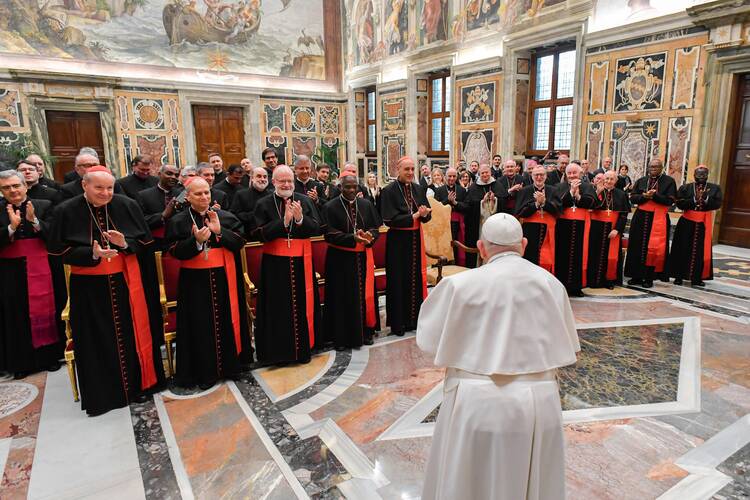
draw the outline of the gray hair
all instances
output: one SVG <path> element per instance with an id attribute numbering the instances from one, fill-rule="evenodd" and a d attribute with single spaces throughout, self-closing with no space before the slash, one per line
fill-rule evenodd
<path id="1" fill-rule="evenodd" d="M 99 159 L 96 153 L 93 149 L 89 148 L 83 148 L 82 150 L 83 152 L 83 149 L 91 149 L 92 153 L 86 152 L 79 153 L 75 158 L 74 162 L 76 166 L 84 156 L 90 156 L 97 160 L 98 163 Z"/>
<path id="2" fill-rule="evenodd" d="M 191 166 L 184 166 L 180 172 L 180 176 L 185 177 L 189 175 L 190 174 L 196 174 L 197 176 L 197 171 L 195 167 Z"/>
<path id="3" fill-rule="evenodd" d="M 99 159 L 98 154 L 94 148 L 88 147 L 82 147 L 79 151 L 78 155 L 90 155 L 94 157 L 98 160 Z"/>
<path id="4" fill-rule="evenodd" d="M 212 166 L 207 162 L 199 162 L 195 169 L 196 173 L 200 175 L 200 172 L 205 169 L 211 169 L 213 173 L 213 166 Z"/>
<path id="5" fill-rule="evenodd" d="M 297 166 L 298 164 L 306 162 L 311 163 L 311 162 L 310 158 L 306 155 L 297 155 L 293 165 Z"/>
<path id="6" fill-rule="evenodd" d="M 0 180 L 4 180 L 9 179 L 15 176 L 25 188 L 27 185 L 25 179 L 21 173 L 14 170 L 4 170 L 0 172 Z"/>

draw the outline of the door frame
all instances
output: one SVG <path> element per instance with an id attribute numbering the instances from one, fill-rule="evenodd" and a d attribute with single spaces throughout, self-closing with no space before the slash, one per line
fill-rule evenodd
<path id="1" fill-rule="evenodd" d="M 116 140 L 114 126 L 115 120 L 114 101 L 108 100 L 65 101 L 53 98 L 41 97 L 28 97 L 30 110 L 32 110 L 30 122 L 33 136 L 39 139 L 38 144 L 44 154 L 50 154 L 49 139 L 47 124 L 46 111 L 98 112 L 100 122 L 105 164 L 111 168 L 116 177 L 126 176 L 128 172 L 123 172 L 118 159 Z"/>
<path id="2" fill-rule="evenodd" d="M 186 164 L 197 165 L 197 142 L 193 116 L 193 105 L 222 106 L 240 107 L 243 111 L 245 154 L 255 165 L 259 165 L 261 161 L 262 142 L 260 122 L 261 117 L 260 98 L 259 94 L 243 93 L 229 93 L 204 91 L 182 90 L 178 92 L 180 106 L 183 110 L 182 117 L 182 125 L 185 131 L 191 131 L 184 134 Z"/>

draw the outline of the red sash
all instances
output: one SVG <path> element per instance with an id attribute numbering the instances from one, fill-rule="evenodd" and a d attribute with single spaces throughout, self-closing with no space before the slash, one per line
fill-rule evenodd
<path id="1" fill-rule="evenodd" d="M 162 226 L 151 230 L 152 236 L 155 238 L 162 238 L 162 240 L 165 236 L 165 226 Z"/>
<path id="2" fill-rule="evenodd" d="M 703 265 L 702 279 L 707 279 L 710 275 L 711 271 L 712 245 L 712 237 L 713 215 L 712 211 L 701 211 L 687 210 L 682 215 L 682 217 L 695 223 L 703 223 L 705 227 L 703 261 L 704 267 Z"/>
<path id="3" fill-rule="evenodd" d="M 313 274 L 312 245 L 310 239 L 288 239 L 278 238 L 263 244 L 263 254 L 286 257 L 303 257 L 304 261 L 306 308 L 306 314 L 308 329 L 310 349 L 314 346 L 315 342 L 314 319 L 314 291 Z"/>
<path id="4" fill-rule="evenodd" d="M 554 239 L 555 233 L 556 217 L 548 213 L 545 215 L 540 210 L 536 210 L 533 215 L 522 219 L 522 224 L 529 223 L 545 224 L 546 228 L 546 234 L 541 246 L 538 265 L 554 275 L 555 245 Z"/>
<path id="5" fill-rule="evenodd" d="M 59 333 L 57 328 L 53 285 L 47 250 L 43 241 L 37 237 L 32 239 L 19 239 L 14 241 L 7 247 L 0 251 L 0 259 L 26 258 L 27 293 L 32 344 L 35 349 L 47 345 L 53 344 L 59 340 Z"/>
<path id="6" fill-rule="evenodd" d="M 590 226 L 590 211 L 587 209 L 583 209 L 575 207 L 569 207 L 564 209 L 562 213 L 559 217 L 561 219 L 579 221 L 584 221 L 583 250 L 582 273 L 581 280 L 582 288 L 586 288 L 587 282 L 588 256 L 588 250 Z"/>
<path id="7" fill-rule="evenodd" d="M 423 301 L 427 296 L 427 286 L 426 263 L 425 247 L 423 233 L 421 226 L 421 222 L 419 218 L 413 220 L 413 225 L 410 227 L 389 227 L 390 230 L 419 231 L 420 237 L 421 270 L 422 277 L 422 287 Z"/>
<path id="8" fill-rule="evenodd" d="M 657 273 L 663 272 L 666 258 L 666 246 L 668 237 L 666 219 L 669 207 L 652 201 L 649 201 L 637 207 L 641 210 L 654 213 L 648 244 L 646 263 L 647 266 L 653 266 Z"/>
<path id="9" fill-rule="evenodd" d="M 211 248 L 208 253 L 207 260 L 204 252 L 190 259 L 180 261 L 181 268 L 190 269 L 201 269 L 224 268 L 226 273 L 230 303 L 230 307 L 233 331 L 236 348 L 238 355 L 242 350 L 239 305 L 239 300 L 237 292 L 237 286 L 235 260 L 232 252 L 225 248 Z"/>
<path id="10" fill-rule="evenodd" d="M 373 329 L 376 325 L 375 298 L 375 281 L 374 274 L 375 268 L 373 251 L 371 247 L 366 247 L 361 243 L 357 243 L 355 248 L 351 248 L 339 246 L 328 243 L 330 247 L 335 248 L 339 250 L 351 252 L 366 252 L 366 270 L 365 293 L 366 326 Z"/>
<path id="11" fill-rule="evenodd" d="M 618 235 L 614 238 L 610 239 L 609 244 L 609 248 L 607 258 L 606 279 L 612 281 L 617 279 L 617 266 L 620 255 L 620 249 L 621 235 L 618 230 Z M 609 211 L 609 215 L 606 210 L 593 210 L 591 213 L 591 219 L 601 222 L 610 222 L 613 231 L 615 229 L 620 213 L 616 211 Z M 607 234 L 605 238 L 609 239 Z"/>
<path id="12" fill-rule="evenodd" d="M 147 305 L 141 277 L 139 263 L 135 254 L 126 255 L 120 254 L 110 259 L 102 258 L 96 266 L 92 267 L 71 266 L 71 273 L 79 275 L 85 275 L 102 276 L 122 273 L 127 285 L 136 347 L 141 369 L 141 388 L 146 389 L 154 385 L 157 381 L 153 358 L 152 339 Z"/>
<path id="13" fill-rule="evenodd" d="M 451 218 L 451 222 L 458 222 L 459 228 L 457 238 L 461 243 L 465 243 L 465 229 L 464 214 L 457 212 L 452 207 Z M 465 266 L 466 259 L 466 255 L 464 249 L 457 248 L 455 251 L 455 256 L 456 264 L 460 266 Z"/>

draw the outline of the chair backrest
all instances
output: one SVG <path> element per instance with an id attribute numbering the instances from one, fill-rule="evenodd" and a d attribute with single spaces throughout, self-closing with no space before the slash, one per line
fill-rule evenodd
<path id="1" fill-rule="evenodd" d="M 260 274 L 263 250 L 263 244 L 259 242 L 253 242 L 245 245 L 244 249 L 246 256 L 248 277 L 257 288 L 260 283 Z"/>
<path id="2" fill-rule="evenodd" d="M 166 298 L 169 303 L 177 301 L 179 283 L 180 261 L 172 256 L 168 253 L 156 252 L 155 255 L 159 277 L 164 287 Z"/>
<path id="3" fill-rule="evenodd" d="M 451 207 L 440 202 L 429 196 L 428 201 L 432 210 L 431 215 L 431 220 L 423 226 L 425 249 L 428 254 L 443 256 L 450 261 L 453 260 L 453 250 L 451 244 L 452 237 L 451 232 Z M 427 257 L 427 262 L 431 265 L 436 263 L 435 259 Z"/>
<path id="4" fill-rule="evenodd" d="M 375 242 L 373 246 L 373 254 L 375 263 L 375 267 L 378 269 L 385 268 L 386 264 L 386 259 L 385 254 L 387 235 L 387 227 L 383 226 L 379 229 L 380 236 Z"/>
<path id="5" fill-rule="evenodd" d="M 322 236 L 311 238 L 312 245 L 313 259 L 313 265 L 315 272 L 319 274 L 323 278 L 325 278 L 325 264 L 328 245 L 327 244 Z"/>

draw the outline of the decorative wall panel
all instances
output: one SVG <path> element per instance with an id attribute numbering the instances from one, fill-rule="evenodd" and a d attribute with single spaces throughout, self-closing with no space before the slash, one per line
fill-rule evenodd
<path id="1" fill-rule="evenodd" d="M 397 97 L 387 97 L 382 100 L 382 111 L 381 115 L 382 121 L 381 125 L 384 131 L 390 131 L 405 130 L 405 116 L 406 100 L 405 96 L 399 96 Z"/>
<path id="2" fill-rule="evenodd" d="M 515 154 L 523 154 L 526 150 L 526 131 L 528 111 L 529 87 L 529 81 L 524 79 L 516 79 L 516 86 L 515 121 L 515 132 L 513 150 Z"/>
<path id="3" fill-rule="evenodd" d="M 345 104 L 327 103 L 294 100 L 272 99 L 261 99 L 261 124 L 264 147 L 271 147 L 275 149 L 279 164 L 292 165 L 297 155 L 305 155 L 310 157 L 315 165 L 324 161 L 336 171 L 344 159 L 345 131 Z"/>
<path id="4" fill-rule="evenodd" d="M 664 161 L 666 173 L 673 176 L 678 185 L 684 184 L 697 164 L 698 141 L 691 140 L 696 124 L 701 123 L 704 103 L 704 69 L 707 53 L 700 47 L 708 42 L 708 32 L 665 39 L 647 38 L 642 44 L 602 51 L 595 47 L 589 47 L 585 62 L 584 89 L 584 108 L 594 121 L 584 122 L 580 134 L 581 149 L 594 167 L 598 167 L 603 154 L 611 155 L 615 165 L 627 164 L 634 179 L 645 173 L 645 167 L 653 156 Z"/>
<path id="5" fill-rule="evenodd" d="M 495 97 L 495 82 L 480 84 L 461 87 L 461 124 L 482 123 L 486 123 L 494 121 Z"/>
<path id="6" fill-rule="evenodd" d="M 502 100 L 502 75 L 496 74 L 490 74 L 473 78 L 463 79 L 457 77 L 455 84 L 453 113 L 456 118 L 454 119 L 453 162 L 463 161 L 468 164 L 473 160 L 489 163 L 493 154 L 497 153 L 500 147 L 499 134 L 501 115 L 499 105 Z"/>
<path id="7" fill-rule="evenodd" d="M 467 165 L 475 160 L 481 164 L 490 162 L 494 148 L 494 129 L 485 129 L 487 130 L 467 131 L 461 132 L 461 150 L 463 158 Z"/>
<path id="8" fill-rule="evenodd" d="M 128 173 L 131 159 L 137 155 L 147 154 L 152 156 L 154 172 L 164 163 L 177 165 L 181 169 L 184 156 L 180 112 L 177 94 L 119 91 L 115 91 L 115 121 L 118 149 L 118 157 L 121 172 Z"/>
<path id="9" fill-rule="evenodd" d="M 589 101 L 588 114 L 606 114 L 606 106 L 609 66 L 609 61 L 601 61 L 590 64 L 589 91 Z"/>
<path id="10" fill-rule="evenodd" d="M 425 94 L 421 95 L 419 93 L 416 97 L 417 117 L 417 155 L 427 155 L 429 142 L 428 109 L 428 96 Z"/>
<path id="11" fill-rule="evenodd" d="M 700 59 L 700 47 L 698 46 L 680 48 L 675 50 L 674 67 L 673 91 L 671 103 L 671 109 L 686 109 L 693 108 L 697 81 L 696 75 L 698 71 Z"/>
<path id="12" fill-rule="evenodd" d="M 395 178 L 397 175 L 397 162 L 405 153 L 405 134 L 397 134 L 391 135 L 385 134 L 382 139 L 382 155 L 381 157 L 387 178 Z"/>
<path id="13" fill-rule="evenodd" d="M 30 132 L 28 121 L 26 117 L 28 115 L 24 98 L 20 88 L 16 85 L 8 83 L 0 83 L 0 146 L 8 146 L 21 140 L 22 135 Z"/>
<path id="14" fill-rule="evenodd" d="M 406 91 L 399 91 L 382 94 L 378 94 L 377 98 L 380 103 L 377 107 L 378 115 L 375 121 L 379 124 L 378 128 L 380 153 L 380 160 L 379 175 L 381 180 L 385 182 L 396 176 L 396 163 L 399 158 L 406 154 L 406 121 L 405 117 L 406 105 Z"/>

